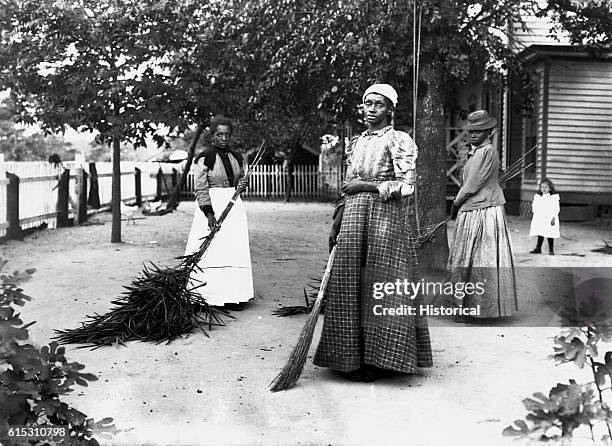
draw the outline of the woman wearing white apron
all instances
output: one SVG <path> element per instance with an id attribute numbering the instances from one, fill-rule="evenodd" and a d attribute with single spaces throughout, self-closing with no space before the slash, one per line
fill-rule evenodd
<path id="1" fill-rule="evenodd" d="M 238 304 L 254 298 L 249 242 L 247 217 L 242 201 L 238 198 L 198 266 L 202 269 L 192 271 L 190 286 L 198 287 L 198 292 L 209 305 L 220 306 L 235 310 L 241 309 Z M 202 240 L 216 223 L 216 217 L 222 213 L 234 193 L 239 180 L 244 174 L 242 167 L 242 156 L 229 150 L 229 142 L 233 129 L 230 118 L 215 117 L 211 123 L 212 147 L 204 150 L 196 159 L 194 163 L 196 171 L 195 184 L 195 192 L 197 205 L 185 252 L 186 255 L 193 253 L 200 247 Z"/>

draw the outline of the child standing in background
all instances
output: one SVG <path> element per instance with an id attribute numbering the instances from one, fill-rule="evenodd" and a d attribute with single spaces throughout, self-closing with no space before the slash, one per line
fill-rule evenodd
<path id="1" fill-rule="evenodd" d="M 559 220 L 558 216 L 560 211 L 559 196 L 555 190 L 552 182 L 548 179 L 544 179 L 540 184 L 539 192 L 534 197 L 532 207 L 533 215 L 530 230 L 530 236 L 538 236 L 537 246 L 529 253 L 540 254 L 544 237 L 548 237 L 549 254 L 554 256 L 554 239 L 560 237 Z"/>

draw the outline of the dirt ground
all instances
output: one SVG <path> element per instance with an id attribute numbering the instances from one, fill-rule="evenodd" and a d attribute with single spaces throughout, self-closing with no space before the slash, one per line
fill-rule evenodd
<path id="1" fill-rule="evenodd" d="M 296 305 L 303 303 L 302 288 L 323 271 L 327 255 L 327 235 L 332 211 L 329 204 L 259 202 L 247 202 L 256 299 L 225 326 L 214 330 L 209 339 L 199 332 L 166 346 L 134 342 L 125 347 L 109 347 L 94 351 L 68 346 L 67 356 L 86 365 L 86 370 L 100 377 L 87 388 L 77 388 L 68 401 L 93 418 L 113 417 L 121 432 L 106 444 L 275 445 L 481 445 L 525 444 L 501 437 L 501 431 L 526 412 L 520 400 L 570 378 L 586 381 L 573 366 L 556 367 L 547 357 L 552 353 L 552 340 L 559 327 L 484 327 L 432 321 L 431 333 L 435 366 L 416 375 L 390 378 L 369 384 L 346 381 L 308 361 L 297 387 L 287 392 L 271 393 L 266 388 L 284 363 L 303 325 L 305 315 L 283 318 L 270 314 L 279 304 Z M 37 321 L 30 329 L 32 340 L 39 345 L 50 341 L 54 329 L 72 328 L 84 320 L 85 314 L 104 313 L 146 262 L 172 266 L 184 249 L 194 209 L 193 203 L 182 203 L 178 211 L 162 217 L 147 217 L 123 228 L 123 244 L 110 244 L 110 214 L 100 214 L 92 220 L 101 224 L 39 232 L 23 240 L 0 244 L 0 254 L 9 261 L 9 269 L 37 268 L 34 278 L 23 287 L 34 298 L 22 311 L 24 321 Z M 543 276 L 538 289 L 528 280 L 519 281 L 522 310 L 553 308 L 557 297 L 565 292 L 548 271 L 570 267 L 612 266 L 612 256 L 590 252 L 612 238 L 610 230 L 584 224 L 563 224 L 556 256 L 527 254 L 534 242 L 528 236 L 528 219 L 509 217 L 517 263 L 521 267 L 547 266 L 549 270 L 529 269 Z M 320 320 L 313 344 L 318 343 Z"/>

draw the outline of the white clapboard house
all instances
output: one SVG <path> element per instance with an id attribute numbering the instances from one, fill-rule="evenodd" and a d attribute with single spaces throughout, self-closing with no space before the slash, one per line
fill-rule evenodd
<path id="1" fill-rule="evenodd" d="M 510 214 L 530 215 L 532 198 L 542 178 L 550 178 L 561 195 L 561 220 L 583 220 L 599 216 L 609 218 L 612 214 L 612 51 L 597 58 L 571 45 L 565 35 L 550 36 L 551 23 L 547 18 L 525 17 L 526 29 L 516 25 L 512 28 L 510 44 L 534 70 L 534 89 L 512 95 L 509 90 L 489 91 L 481 85 L 466 86 L 457 92 L 455 109 L 449 114 L 449 127 L 461 127 L 467 112 L 485 107 L 501 123 L 496 140 L 503 166 L 508 166 L 532 147 L 538 146 L 527 159 L 534 165 L 506 186 L 507 209 Z M 534 102 L 530 112 L 525 112 L 519 105 L 526 99 Z"/>

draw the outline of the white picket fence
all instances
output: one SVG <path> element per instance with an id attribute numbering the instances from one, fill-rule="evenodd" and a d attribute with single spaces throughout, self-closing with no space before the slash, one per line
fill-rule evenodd
<path id="1" fill-rule="evenodd" d="M 61 172 L 62 168 L 55 168 L 47 162 L 0 162 L 0 238 L 5 236 L 8 227 L 7 214 L 7 189 L 9 182 L 5 173 L 11 173 L 19 177 L 19 219 L 21 228 L 26 229 L 36 227 L 45 222 L 49 228 L 57 228 L 57 210 L 58 192 L 57 188 L 58 176 Z M 170 175 L 177 165 L 168 163 L 132 162 L 121 162 L 121 196 L 124 201 L 134 200 L 136 196 L 135 187 L 135 169 L 139 168 L 141 172 L 141 190 L 143 199 L 153 199 L 157 192 L 157 172 L 161 167 L 163 174 Z M 100 201 L 101 205 L 111 204 L 112 165 L 109 161 L 105 163 L 96 163 Z M 81 165 L 75 162 L 65 162 L 63 168 L 70 169 L 70 178 L 69 191 L 71 200 L 77 201 L 77 170 Z M 69 217 L 73 217 L 75 209 L 71 204 L 69 208 Z M 89 165 L 84 163 L 83 167 L 89 174 Z"/>
<path id="2" fill-rule="evenodd" d="M 290 197 L 300 199 L 332 199 L 338 197 L 343 177 L 343 170 L 339 167 L 320 169 L 315 165 L 296 165 L 292 174 L 293 189 Z M 246 198 L 285 198 L 288 172 L 280 165 L 259 165 L 254 167 L 247 191 L 242 196 Z M 188 175 L 185 187 L 183 189 L 183 198 L 193 198 L 195 175 L 193 168 Z"/>

